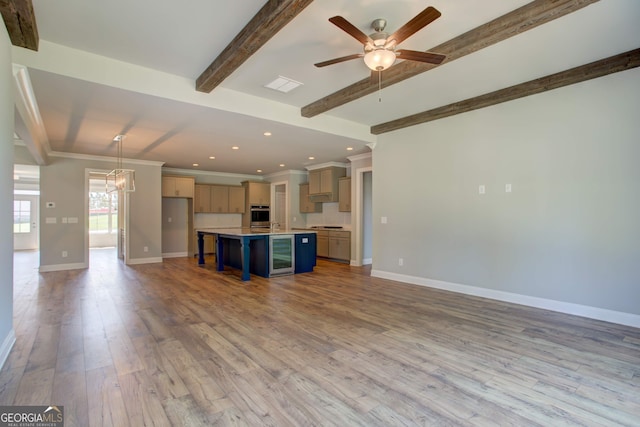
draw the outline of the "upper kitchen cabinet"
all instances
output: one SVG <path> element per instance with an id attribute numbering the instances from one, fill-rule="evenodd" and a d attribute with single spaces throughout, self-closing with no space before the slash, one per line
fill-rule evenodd
<path id="1" fill-rule="evenodd" d="M 299 209 L 300 213 L 317 213 L 322 212 L 322 203 L 318 203 L 310 201 L 309 196 L 309 183 L 301 183 L 299 189 Z"/>
<path id="2" fill-rule="evenodd" d="M 208 184 L 195 184 L 194 213 L 244 213 L 245 199 L 245 191 L 244 187 L 238 186 L 232 186 Z"/>
<path id="3" fill-rule="evenodd" d="M 247 201 L 247 205 L 259 205 L 266 206 L 270 205 L 270 183 L 248 181 L 244 181 L 242 184 L 245 189 Z"/>
<path id="4" fill-rule="evenodd" d="M 339 212 L 351 212 L 351 177 L 344 177 L 339 179 L 338 187 L 339 199 Z"/>
<path id="5" fill-rule="evenodd" d="M 245 188 L 238 186 L 229 186 L 229 213 L 245 213 Z"/>
<path id="6" fill-rule="evenodd" d="M 211 194 L 210 185 L 197 184 L 195 185 L 194 212 L 197 213 L 207 213 L 211 212 Z"/>
<path id="7" fill-rule="evenodd" d="M 338 202 L 338 180 L 346 175 L 346 169 L 342 167 L 331 166 L 331 167 L 322 168 L 309 171 L 309 192 L 310 200 L 314 202 Z"/>
<path id="8" fill-rule="evenodd" d="M 227 186 L 211 185 L 211 211 L 214 213 L 229 213 L 229 187 Z"/>
<path id="9" fill-rule="evenodd" d="M 194 198 L 194 193 L 195 179 L 192 177 L 168 176 L 162 176 L 162 197 Z"/>

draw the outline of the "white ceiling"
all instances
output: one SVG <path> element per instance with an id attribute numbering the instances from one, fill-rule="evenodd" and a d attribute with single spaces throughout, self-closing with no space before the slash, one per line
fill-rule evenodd
<path id="1" fill-rule="evenodd" d="M 301 118 L 299 108 L 370 75 L 360 59 L 318 69 L 312 63 L 361 51 L 358 42 L 326 20 L 340 14 L 368 34 L 373 18 L 386 18 L 391 33 L 429 5 L 443 12 L 441 17 L 401 44 L 404 48 L 424 51 L 523 5 L 529 0 L 455 0 L 406 1 L 390 0 L 316 0 L 210 94 L 195 93 L 195 79 L 266 2 L 262 1 L 194 0 L 179 3 L 171 0 L 121 0 L 99 1 L 75 0 L 33 0 L 41 43 L 40 53 L 34 55 L 14 55 L 14 61 L 25 61 L 52 151 L 114 156 L 113 135 L 127 133 L 123 146 L 125 157 L 166 162 L 165 166 L 247 174 L 265 174 L 332 161 L 344 162 L 347 156 L 370 151 L 366 144 L 376 140 L 367 130 L 370 126 L 550 74 L 640 47 L 640 2 L 636 0 L 603 0 L 569 15 L 462 58 L 311 119 Z M 60 64 L 62 56 L 45 62 L 46 51 L 64 46 L 144 67 L 158 80 L 134 87 L 126 84 L 127 72 L 109 75 L 117 64 L 113 61 L 102 69 L 88 66 Z M 304 83 L 288 95 L 262 87 L 280 75 Z M 169 87 L 167 73 L 187 84 Z M 271 137 L 262 136 L 265 131 L 273 132 Z"/>

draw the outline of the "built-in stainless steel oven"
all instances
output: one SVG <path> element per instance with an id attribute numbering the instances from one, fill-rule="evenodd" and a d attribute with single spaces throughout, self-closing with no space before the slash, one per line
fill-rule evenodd
<path id="1" fill-rule="evenodd" d="M 270 227 L 270 207 L 263 205 L 251 205 L 250 208 L 251 221 L 250 224 L 251 227 Z"/>

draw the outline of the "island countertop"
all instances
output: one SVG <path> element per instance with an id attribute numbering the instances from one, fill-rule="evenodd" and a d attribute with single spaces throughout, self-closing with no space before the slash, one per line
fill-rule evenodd
<path id="1" fill-rule="evenodd" d="M 268 228 L 239 228 L 197 228 L 195 232 L 200 232 L 206 234 L 215 234 L 233 236 L 253 236 L 276 235 L 299 234 L 315 233 L 316 231 L 312 230 L 294 229 L 278 229 L 272 230 Z"/>

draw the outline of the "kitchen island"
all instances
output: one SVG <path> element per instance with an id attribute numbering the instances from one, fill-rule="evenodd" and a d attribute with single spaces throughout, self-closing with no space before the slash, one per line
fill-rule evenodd
<path id="1" fill-rule="evenodd" d="M 242 281 L 250 281 L 250 275 L 254 274 L 264 277 L 270 277 L 281 274 L 294 274 L 313 271 L 316 257 L 316 233 L 308 230 L 274 230 L 258 228 L 203 228 L 197 230 L 199 255 L 198 262 L 201 266 L 205 263 L 204 256 L 204 235 L 214 235 L 217 239 L 217 271 L 224 271 L 225 266 L 240 269 L 242 273 Z"/>

